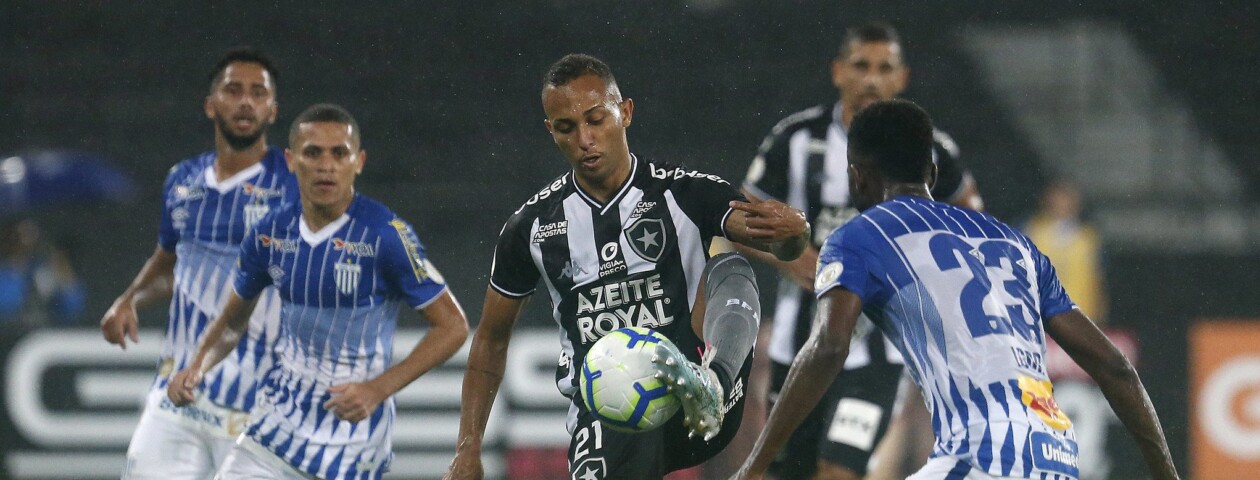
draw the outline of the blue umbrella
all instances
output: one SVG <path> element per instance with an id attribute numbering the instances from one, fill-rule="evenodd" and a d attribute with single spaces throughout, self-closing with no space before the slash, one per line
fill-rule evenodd
<path id="1" fill-rule="evenodd" d="M 12 212 L 64 203 L 103 202 L 128 203 L 135 197 L 135 182 L 103 157 L 94 153 L 65 150 L 36 150 L 13 155 L 0 155 L 0 212 Z"/>

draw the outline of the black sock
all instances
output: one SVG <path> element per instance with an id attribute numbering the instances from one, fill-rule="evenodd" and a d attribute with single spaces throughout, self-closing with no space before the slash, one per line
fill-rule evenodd
<path id="1" fill-rule="evenodd" d="M 728 396 L 733 381 L 738 375 L 744 363 L 751 354 L 758 332 L 760 316 L 760 306 L 756 280 L 751 266 L 745 258 L 735 253 L 720 254 L 710 259 L 705 268 L 706 309 L 703 324 L 705 339 L 717 352 L 710 366 L 717 375 L 724 391 Z"/>

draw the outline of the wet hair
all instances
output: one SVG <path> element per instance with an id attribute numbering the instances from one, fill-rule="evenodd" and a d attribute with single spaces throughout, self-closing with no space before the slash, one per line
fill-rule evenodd
<path id="1" fill-rule="evenodd" d="M 857 114 L 853 120 L 848 135 L 851 160 L 870 165 L 888 182 L 913 183 L 923 183 L 932 162 L 933 128 L 929 115 L 915 103 L 906 100 L 894 99 L 874 103 Z"/>
<path id="2" fill-rule="evenodd" d="M 323 103 L 310 106 L 298 115 L 292 123 L 289 133 L 289 140 L 290 146 L 296 146 L 301 124 L 309 123 L 326 122 L 343 124 L 351 127 L 352 138 L 356 146 L 361 146 L 360 129 L 354 117 L 345 109 L 341 106 L 329 103 Z"/>
<path id="3" fill-rule="evenodd" d="M 617 86 L 615 78 L 609 66 L 604 62 L 592 56 L 584 54 L 569 54 L 552 64 L 547 71 L 544 77 L 544 87 L 560 87 L 584 75 L 596 75 L 611 89 L 616 90 Z"/>
<path id="4" fill-rule="evenodd" d="M 249 46 L 240 46 L 232 49 L 225 53 L 209 74 L 210 89 L 212 93 L 216 86 L 221 80 L 228 66 L 234 63 L 253 63 L 262 66 L 268 73 L 274 83 L 278 78 L 278 72 L 273 62 L 264 54 L 259 50 Z"/>
<path id="5" fill-rule="evenodd" d="M 901 44 L 900 36 L 894 27 L 886 23 L 880 22 L 871 22 L 848 28 L 846 31 L 838 52 L 838 58 L 843 59 L 848 57 L 850 46 L 855 43 L 883 42 Z"/>

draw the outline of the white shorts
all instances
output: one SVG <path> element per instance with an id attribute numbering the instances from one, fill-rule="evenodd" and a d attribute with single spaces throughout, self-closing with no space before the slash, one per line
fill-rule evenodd
<path id="1" fill-rule="evenodd" d="M 950 457 L 938 457 L 929 460 L 920 470 L 905 480 L 942 480 L 948 478 L 962 480 L 1023 480 L 1025 477 L 998 477 L 973 467 L 967 469 L 965 476 L 959 477 L 950 477 L 951 472 L 959 465 L 959 459 Z"/>
<path id="2" fill-rule="evenodd" d="M 312 480 L 318 478 L 301 472 L 281 459 L 251 438 L 242 434 L 235 443 L 234 447 L 215 476 L 216 480 Z"/>
<path id="3" fill-rule="evenodd" d="M 235 438 L 243 428 L 248 417 L 246 413 L 215 405 L 203 396 L 191 405 L 178 407 L 171 403 L 163 390 L 151 390 L 147 398 L 146 405 L 128 448 L 126 464 L 122 480 L 206 480 L 211 478 L 233 447 Z"/>

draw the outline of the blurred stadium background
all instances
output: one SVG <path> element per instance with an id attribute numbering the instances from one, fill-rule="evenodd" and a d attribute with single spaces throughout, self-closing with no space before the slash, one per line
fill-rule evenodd
<path id="1" fill-rule="evenodd" d="M 1260 466 L 1260 146 L 1260 62 L 1260 9 L 1251 1 L 1006 2 L 1001 0 L 837 2 L 718 0 L 643 2 L 520 1 L 372 2 L 334 6 L 301 2 L 55 2 L 6 0 L 0 14 L 0 218 L 32 217 L 69 256 L 87 293 L 76 327 L 55 329 L 10 321 L 0 334 L 4 407 L 0 415 L 0 478 L 117 478 L 165 323 L 164 308 L 142 312 L 142 347 L 122 352 L 101 340 L 95 323 L 155 247 L 161 181 L 171 164 L 212 147 L 212 128 L 201 112 L 208 69 L 228 47 L 249 43 L 269 53 L 279 65 L 280 120 L 271 131 L 272 144 L 282 143 L 292 116 L 312 102 L 342 103 L 359 118 L 371 160 L 358 186 L 411 221 L 475 322 L 499 226 L 526 198 L 566 168 L 543 128 L 538 95 L 543 69 L 563 54 L 580 51 L 606 59 L 637 106 L 630 146 L 637 154 L 686 164 L 739 181 L 764 134 L 785 114 L 837 98 L 827 73 L 844 27 L 870 20 L 888 21 L 900 30 L 912 77 L 908 92 L 960 146 L 993 215 L 1016 224 L 1034 213 L 1041 188 L 1052 179 L 1068 179 L 1083 190 L 1089 220 L 1100 229 L 1104 244 L 1111 326 L 1133 336 L 1139 365 L 1182 473 L 1197 479 L 1254 478 Z M 510 478 L 548 478 L 563 469 L 563 404 L 550 379 L 558 349 L 554 325 L 539 298 L 517 329 L 506 386 L 492 424 L 489 473 Z M 454 450 L 461 360 L 413 385 L 401 395 L 395 479 L 439 476 Z M 77 151 L 123 174 L 124 193 L 76 196 L 76 183 L 36 183 L 38 151 Z M 1073 418 L 1103 430 L 1105 478 L 1143 478 L 1140 460 L 1105 413 L 1088 413 L 1098 398 L 1067 399 L 1060 384 L 1060 403 L 1084 402 Z M 419 333 L 411 330 L 398 344 L 408 350 Z"/>

